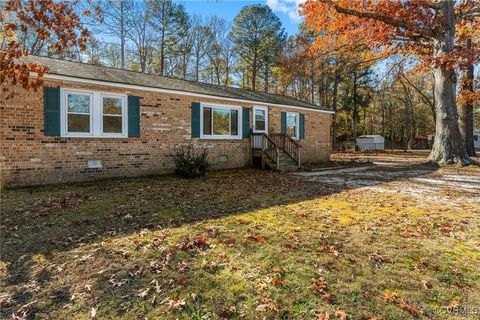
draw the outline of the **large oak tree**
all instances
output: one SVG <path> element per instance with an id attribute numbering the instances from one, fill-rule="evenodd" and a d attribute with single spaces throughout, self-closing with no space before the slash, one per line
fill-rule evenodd
<path id="1" fill-rule="evenodd" d="M 464 165 L 473 163 L 467 154 L 457 120 L 458 118 L 456 102 L 456 79 L 455 68 L 470 63 L 479 62 L 479 47 L 468 48 L 456 45 L 456 27 L 462 25 L 479 26 L 480 3 L 474 0 L 455 1 L 451 0 L 436 1 L 429 0 L 308 0 L 303 4 L 302 12 L 306 17 L 306 23 L 312 28 L 324 34 L 341 34 L 345 39 L 362 37 L 370 45 L 393 53 L 414 54 L 433 70 L 435 91 L 436 128 L 434 145 L 429 159 L 439 164 L 456 163 Z M 323 41 L 320 35 L 315 41 Z"/>

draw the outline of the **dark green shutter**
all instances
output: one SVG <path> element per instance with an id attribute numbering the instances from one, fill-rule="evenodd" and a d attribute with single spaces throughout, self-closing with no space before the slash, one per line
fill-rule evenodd
<path id="1" fill-rule="evenodd" d="M 250 109 L 248 108 L 243 107 L 242 110 L 242 137 L 244 138 L 248 138 L 250 135 Z"/>
<path id="2" fill-rule="evenodd" d="M 130 96 L 129 94 L 128 99 L 128 136 L 131 137 L 139 137 L 140 135 L 140 97 L 136 96 Z"/>
<path id="3" fill-rule="evenodd" d="M 60 89 L 53 87 L 44 87 L 44 135 L 49 136 L 60 136 Z"/>
<path id="4" fill-rule="evenodd" d="M 200 116 L 201 112 L 200 103 L 196 102 L 192 102 L 191 121 L 191 137 L 194 138 L 200 138 L 201 129 Z"/>
<path id="5" fill-rule="evenodd" d="M 281 112 L 281 134 L 285 134 L 286 132 L 286 120 L 287 122 L 286 118 L 287 118 L 286 116 L 286 112 Z"/>
<path id="6" fill-rule="evenodd" d="M 305 139 L 305 116 L 304 114 L 300 114 L 299 117 L 299 139 Z"/>

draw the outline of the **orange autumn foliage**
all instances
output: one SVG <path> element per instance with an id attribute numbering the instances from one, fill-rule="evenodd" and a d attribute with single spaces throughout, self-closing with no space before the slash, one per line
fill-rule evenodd
<path id="1" fill-rule="evenodd" d="M 41 41 L 53 40 L 47 49 L 52 52 L 58 53 L 76 46 L 81 50 L 86 49 L 86 42 L 91 33 L 82 25 L 81 18 L 74 10 L 78 1 L 32 0 L 6 0 L 1 4 L 0 21 L 0 84 L 20 84 L 26 89 L 37 89 L 43 83 L 43 77 L 48 69 L 35 63 L 28 62 L 24 59 L 30 52 L 17 41 L 17 32 L 28 32 Z M 37 73 L 37 77 L 33 80 L 30 76 L 31 72 Z M 90 11 L 87 10 L 83 12 L 84 17 L 90 15 Z"/>
<path id="2" fill-rule="evenodd" d="M 330 45 L 333 39 L 345 46 L 356 46 L 359 40 L 373 48 L 380 48 L 386 53 L 416 54 L 426 65 L 437 64 L 448 64 L 453 67 L 469 62 L 475 63 L 480 61 L 480 48 L 477 41 L 472 49 L 467 50 L 461 44 L 447 55 L 434 58 L 432 52 L 432 42 L 437 32 L 442 32 L 442 15 L 436 5 L 438 1 L 426 0 L 408 0 L 404 1 L 392 0 L 308 0 L 302 5 L 301 12 L 305 17 L 306 24 L 318 33 L 312 46 L 319 48 Z M 473 0 L 464 0 L 458 2 L 455 7 L 455 22 L 458 28 L 466 25 L 471 32 L 480 28 L 480 2 Z M 457 35 L 460 41 L 461 35 L 460 31 Z M 478 40 L 478 34 L 474 35 Z"/>

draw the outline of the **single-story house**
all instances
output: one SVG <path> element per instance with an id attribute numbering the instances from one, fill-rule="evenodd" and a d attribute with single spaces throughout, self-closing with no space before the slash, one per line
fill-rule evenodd
<path id="1" fill-rule="evenodd" d="M 331 147 L 330 139 L 331 111 L 316 105 L 288 97 L 182 80 L 111 68 L 29 55 L 28 59 L 49 68 L 41 91 L 24 90 L 20 85 L 4 87 L 13 97 L 7 99 L 5 92 L 0 96 L 2 153 L 0 157 L 1 184 L 8 187 L 84 181 L 105 178 L 171 173 L 174 169 L 172 155 L 176 146 L 192 144 L 209 147 L 212 168 L 237 168 L 252 165 L 254 157 L 260 157 L 262 165 L 277 168 L 297 166 L 301 163 L 328 160 Z"/>

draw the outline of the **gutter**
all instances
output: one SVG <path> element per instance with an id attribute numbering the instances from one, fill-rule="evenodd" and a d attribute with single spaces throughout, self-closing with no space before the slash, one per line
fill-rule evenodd
<path id="1" fill-rule="evenodd" d="M 86 84 L 101 85 L 134 90 L 138 90 L 162 93 L 194 97 L 214 99 L 220 99 L 228 101 L 253 104 L 255 105 L 284 107 L 302 110 L 334 114 L 335 112 L 331 111 L 311 108 L 272 103 L 268 103 L 261 101 L 232 98 L 227 97 L 196 93 L 178 90 L 165 89 L 140 85 L 135 85 L 109 81 L 95 80 L 84 78 L 52 74 L 44 74 L 44 79 L 67 81 Z M 36 77 L 36 73 L 31 72 L 31 76 Z"/>

